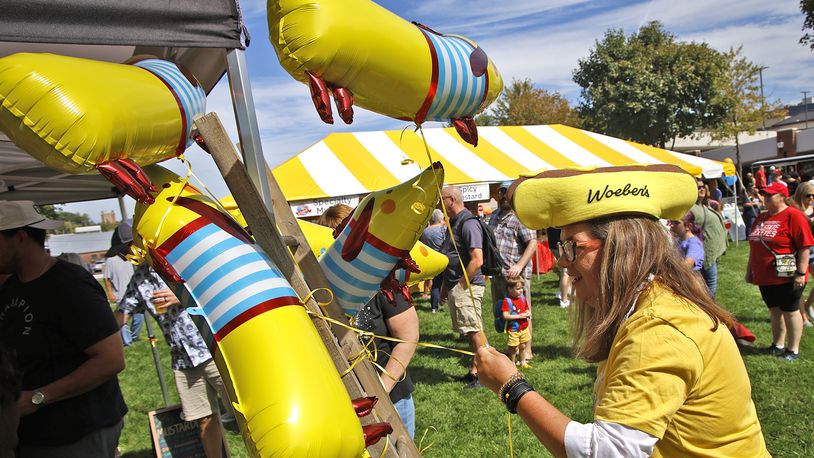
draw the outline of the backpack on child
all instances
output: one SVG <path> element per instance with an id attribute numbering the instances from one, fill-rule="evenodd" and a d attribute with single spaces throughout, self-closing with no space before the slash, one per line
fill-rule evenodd
<path id="1" fill-rule="evenodd" d="M 494 324 L 496 332 L 502 333 L 506 332 L 507 326 L 507 320 L 503 319 L 503 314 L 502 307 L 504 302 L 508 301 L 509 305 L 509 311 L 516 311 L 512 302 L 508 298 L 504 298 L 499 300 L 494 303 L 493 311 L 494 315 Z M 522 301 L 524 305 L 528 308 L 525 295 L 521 295 Z"/>
<path id="2" fill-rule="evenodd" d="M 462 229 L 464 224 L 468 221 L 473 219 L 477 221 L 482 229 L 483 237 L 482 249 L 483 257 L 483 263 L 480 269 L 483 275 L 492 276 L 502 275 L 503 266 L 503 260 L 497 247 L 497 243 L 494 233 L 491 228 L 478 217 L 474 216 L 470 216 L 459 223 L 457 227 L 457 240 L 462 240 Z M 465 267 L 469 261 L 469 255 L 468 250 L 460 250 L 460 255 Z"/>

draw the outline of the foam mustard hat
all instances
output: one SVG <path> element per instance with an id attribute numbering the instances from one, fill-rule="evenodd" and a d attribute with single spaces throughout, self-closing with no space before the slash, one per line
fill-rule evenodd
<path id="1" fill-rule="evenodd" d="M 695 177 L 675 165 L 659 164 L 655 165 L 635 165 L 614 167 L 561 169 L 547 171 L 531 176 L 523 176 L 514 182 L 509 189 L 507 195 L 520 221 L 529 228 L 537 229 L 562 226 L 607 216 L 624 214 L 639 215 L 648 215 L 652 217 L 677 220 L 684 216 L 697 199 L 697 189 Z"/>

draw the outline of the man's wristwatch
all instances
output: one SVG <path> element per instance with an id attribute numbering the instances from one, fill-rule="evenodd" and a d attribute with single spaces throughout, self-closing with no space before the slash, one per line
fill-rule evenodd
<path id="1" fill-rule="evenodd" d="M 32 404 L 33 404 L 39 407 L 45 404 L 46 396 L 41 390 L 37 390 L 33 392 L 31 400 Z"/>
<path id="2" fill-rule="evenodd" d="M 795 276 L 805 276 L 806 274 L 806 272 L 802 272 L 796 271 L 795 274 Z"/>

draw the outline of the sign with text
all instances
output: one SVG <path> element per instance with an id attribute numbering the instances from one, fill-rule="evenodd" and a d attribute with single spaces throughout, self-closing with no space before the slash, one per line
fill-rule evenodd
<path id="1" fill-rule="evenodd" d="M 148 412 L 148 414 L 155 453 L 157 458 L 206 458 L 200 435 L 200 430 L 197 421 L 186 421 L 181 418 L 181 405 L 176 405 Z M 224 445 L 223 456 L 228 457 L 228 452 L 225 446 L 225 440 L 222 427 L 220 429 Z"/>
<path id="2" fill-rule="evenodd" d="M 339 197 L 320 199 L 309 201 L 303 201 L 290 204 L 292 211 L 297 218 L 309 217 L 313 217 L 321 215 L 330 207 L 337 204 L 344 204 L 354 208 L 359 204 L 359 198 L 354 196 L 346 196 L 344 197 Z"/>
<path id="3" fill-rule="evenodd" d="M 477 201 L 484 201 L 490 199 L 489 187 L 489 183 L 480 183 L 476 184 L 457 185 L 462 192 L 464 202 Z"/>

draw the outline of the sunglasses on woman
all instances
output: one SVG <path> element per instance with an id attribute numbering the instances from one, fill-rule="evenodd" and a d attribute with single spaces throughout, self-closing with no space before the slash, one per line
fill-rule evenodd
<path id="1" fill-rule="evenodd" d="M 589 241 L 579 242 L 575 242 L 571 240 L 568 240 L 564 242 L 558 242 L 558 247 L 561 254 L 567 262 L 574 262 L 576 258 L 576 248 L 587 248 L 592 249 L 597 248 L 602 245 L 602 240 L 597 239 L 593 239 Z"/>

